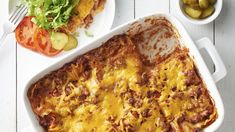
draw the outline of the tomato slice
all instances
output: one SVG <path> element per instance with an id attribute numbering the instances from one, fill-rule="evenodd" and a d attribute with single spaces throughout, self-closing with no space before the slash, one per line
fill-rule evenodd
<path id="1" fill-rule="evenodd" d="M 17 42 L 24 47 L 35 51 L 37 49 L 34 46 L 33 36 L 35 31 L 35 30 L 39 27 L 30 20 L 34 17 L 30 16 L 25 16 L 18 26 L 17 27 L 15 31 L 15 34 Z"/>
<path id="2" fill-rule="evenodd" d="M 54 56 L 60 53 L 63 50 L 57 50 L 52 47 L 52 43 L 51 41 L 49 32 L 46 30 L 41 28 L 37 28 L 37 29 L 34 34 L 33 41 L 34 39 L 34 47 L 36 47 L 36 50 L 43 54 L 47 56 Z"/>

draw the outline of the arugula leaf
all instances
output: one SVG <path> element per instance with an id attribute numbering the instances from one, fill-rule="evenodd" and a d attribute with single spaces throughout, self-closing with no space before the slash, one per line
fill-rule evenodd
<path id="1" fill-rule="evenodd" d="M 71 15 L 71 13 L 73 9 L 80 1 L 81 0 L 22 0 L 22 3 L 27 5 L 29 10 L 29 12 L 28 12 L 30 16 L 35 16 L 35 17 L 32 21 L 39 26 L 46 29 L 55 29 L 55 30 L 63 26 L 66 26 L 69 19 Z"/>

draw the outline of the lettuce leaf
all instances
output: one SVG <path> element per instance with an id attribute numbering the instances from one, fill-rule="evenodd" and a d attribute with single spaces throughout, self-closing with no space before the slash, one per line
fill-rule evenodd
<path id="1" fill-rule="evenodd" d="M 39 26 L 46 29 L 53 29 L 55 30 L 63 26 L 66 26 L 71 15 L 73 8 L 78 4 L 80 0 L 22 0 L 22 3 L 27 5 L 28 7 L 28 12 L 30 16 L 35 16 L 32 21 Z"/>

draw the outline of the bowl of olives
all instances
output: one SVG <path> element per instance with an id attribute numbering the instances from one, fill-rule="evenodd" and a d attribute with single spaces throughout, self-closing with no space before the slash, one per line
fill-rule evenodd
<path id="1" fill-rule="evenodd" d="M 211 22 L 217 18 L 221 11 L 222 7 L 222 0 L 178 0 L 179 11 L 183 18 L 184 18 L 190 22 L 196 24 L 202 25 L 203 24 L 207 24 Z"/>

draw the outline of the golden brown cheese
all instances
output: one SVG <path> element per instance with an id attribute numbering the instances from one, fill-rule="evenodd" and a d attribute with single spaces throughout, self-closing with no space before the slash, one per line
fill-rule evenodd
<path id="1" fill-rule="evenodd" d="M 73 61 L 65 65 L 61 68 L 47 75 L 36 82 L 28 89 L 28 97 L 34 112 L 38 117 L 40 125 L 50 132 L 127 132 L 131 131 L 142 132 L 187 131 L 196 131 L 201 130 L 212 123 L 217 117 L 217 113 L 212 100 L 196 69 L 192 60 L 188 55 L 188 51 L 179 47 L 170 55 L 154 62 L 155 63 L 147 66 L 132 40 L 126 35 L 123 35 L 114 37 L 99 48 L 98 48 L 78 57 Z"/>
<path id="2" fill-rule="evenodd" d="M 77 6 L 73 9 L 72 14 L 68 23 L 67 27 L 65 27 L 61 30 L 65 30 L 67 32 L 71 32 L 71 33 L 75 32 L 77 28 L 82 27 L 88 27 L 93 21 L 93 17 L 98 13 L 102 11 L 106 2 L 106 0 L 80 0 L 80 1 Z"/>
<path id="3" fill-rule="evenodd" d="M 164 115 L 168 121 L 174 129 L 179 129 L 185 131 L 189 130 L 194 131 L 196 127 L 196 129 L 200 129 L 208 125 L 208 121 L 213 121 L 217 118 L 216 111 L 214 107 L 213 103 L 199 75 L 198 74 L 194 64 L 192 60 L 188 55 L 187 51 L 184 51 L 180 49 L 176 49 L 176 51 L 166 59 L 162 62 L 157 65 L 156 69 L 153 70 L 154 77 L 157 81 L 155 85 L 156 85 L 157 89 L 161 91 L 161 95 L 158 100 L 160 106 Z"/>

